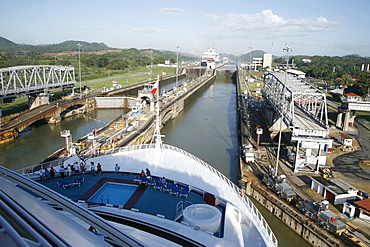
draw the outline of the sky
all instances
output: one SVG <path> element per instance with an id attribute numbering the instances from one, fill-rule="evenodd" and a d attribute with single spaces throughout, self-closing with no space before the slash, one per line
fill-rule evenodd
<path id="1" fill-rule="evenodd" d="M 169 50 L 200 55 L 209 48 L 214 48 L 217 52 L 238 55 L 247 53 L 252 50 L 261 50 L 279 56 L 285 55 L 283 48 L 288 47 L 293 49 L 292 55 L 312 55 L 340 56 L 355 54 L 370 56 L 370 0 L 317 0 L 301 1 L 251 0 L 185 0 L 137 0 L 133 1 L 121 0 L 88 1 L 76 0 L 0 0 L 1 15 L 0 28 L 0 36 L 19 44 L 54 44 L 69 40 L 93 42 L 101 42 L 113 48 L 127 48 Z"/>

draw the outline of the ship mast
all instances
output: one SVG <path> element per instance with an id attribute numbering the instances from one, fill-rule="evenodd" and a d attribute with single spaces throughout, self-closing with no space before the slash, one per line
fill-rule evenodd
<path id="1" fill-rule="evenodd" d="M 163 144 L 162 137 L 164 137 L 164 135 L 161 135 L 160 130 L 160 114 L 159 107 L 159 103 L 157 100 L 156 105 L 156 114 L 155 125 L 155 129 L 153 137 L 153 140 L 155 144 L 155 148 L 157 149 L 161 149 Z"/>
<path id="2" fill-rule="evenodd" d="M 164 137 L 164 135 L 161 135 L 160 130 L 160 118 L 159 99 L 159 78 L 157 78 L 157 81 L 154 85 L 152 90 L 153 96 L 155 100 L 156 107 L 155 112 L 155 128 L 152 141 L 150 142 L 152 143 L 154 142 L 156 150 L 157 149 L 161 149 L 163 144 L 162 137 Z"/>

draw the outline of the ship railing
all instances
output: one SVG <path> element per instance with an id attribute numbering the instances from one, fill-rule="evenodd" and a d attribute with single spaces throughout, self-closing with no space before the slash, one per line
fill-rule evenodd
<path id="1" fill-rule="evenodd" d="M 25 174 L 29 175 L 34 173 L 42 169 L 46 169 L 45 168 L 49 169 L 49 168 L 58 166 L 63 165 L 63 164 L 66 159 L 67 158 L 62 158 L 60 159 L 53 160 L 51 161 L 45 162 L 30 166 L 15 170 L 16 173 L 21 174 Z"/>
<path id="2" fill-rule="evenodd" d="M 216 169 L 204 161 L 188 152 L 170 145 L 163 144 L 162 148 L 173 150 L 181 153 L 194 160 L 208 169 L 216 176 L 223 180 L 238 197 L 242 195 L 242 200 L 251 210 L 252 214 L 257 221 L 259 225 L 263 230 L 267 234 L 269 243 L 273 246 L 278 246 L 278 242 L 272 230 L 269 226 L 264 218 L 257 208 L 253 203 L 242 191 L 239 187 L 224 175 Z M 244 214 L 243 212 L 240 213 Z"/>
<path id="3" fill-rule="evenodd" d="M 175 151 L 184 155 L 195 161 L 203 166 L 207 169 L 211 171 L 214 175 L 218 177 L 227 184 L 234 193 L 239 197 L 241 197 L 243 203 L 249 208 L 251 214 L 257 222 L 260 227 L 268 238 L 267 240 L 271 246 L 278 246 L 278 242 L 274 234 L 264 218 L 257 208 L 253 203 L 242 191 L 242 190 L 223 174 L 213 167 L 199 158 L 184 150 L 167 144 L 163 144 L 161 149 L 166 149 Z M 66 158 L 55 160 L 20 169 L 14 172 L 26 174 L 30 171 L 34 172 L 44 168 L 48 168 L 57 166 L 62 165 Z M 104 153 L 99 155 L 100 156 L 116 153 L 122 152 L 139 150 L 146 149 L 151 149 L 155 148 L 155 144 L 141 144 L 139 145 L 132 145 L 123 147 L 119 147 L 113 148 Z M 240 213 L 244 214 L 243 212 Z"/>
<path id="4" fill-rule="evenodd" d="M 230 190 L 234 192 L 236 196 L 241 197 L 242 201 L 246 206 L 246 208 L 250 208 L 250 212 L 253 217 L 256 221 L 258 225 L 262 230 L 266 237 L 266 241 L 268 241 L 270 246 L 278 246 L 278 242 L 272 230 L 262 215 L 252 201 L 244 194 L 242 190 L 223 174 L 213 167 L 199 158 L 186 151 L 170 145 L 163 144 L 161 149 L 166 149 L 175 151 L 184 155 L 192 159 L 206 168 L 211 171 L 214 175 L 218 177 L 227 184 L 230 188 Z M 105 155 L 115 153 L 121 152 L 155 148 L 155 144 L 141 144 L 139 145 L 135 145 L 123 147 L 116 148 L 112 149 L 105 153 Z M 245 213 L 241 211 L 242 215 Z"/>

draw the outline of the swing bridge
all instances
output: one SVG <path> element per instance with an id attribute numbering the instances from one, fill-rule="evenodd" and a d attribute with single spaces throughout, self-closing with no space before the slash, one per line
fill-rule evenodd
<path id="1" fill-rule="evenodd" d="M 292 75 L 284 73 L 277 73 L 275 72 L 264 75 L 264 85 L 263 94 L 267 103 L 274 111 L 266 110 L 266 117 L 270 124 L 272 130 L 276 132 L 289 128 L 291 135 L 291 140 L 295 145 L 295 151 L 293 152 L 294 160 L 294 172 L 307 166 L 314 166 L 317 171 L 320 165 L 325 165 L 326 159 L 324 152 L 330 152 L 332 145 L 332 139 L 329 138 L 329 132 L 328 117 L 326 95 L 318 90 L 302 79 Z"/>

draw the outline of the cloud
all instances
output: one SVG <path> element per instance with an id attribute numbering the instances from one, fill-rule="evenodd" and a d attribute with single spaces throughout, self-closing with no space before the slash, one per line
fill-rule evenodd
<path id="1" fill-rule="evenodd" d="M 187 11 L 186 9 L 174 8 L 163 8 L 159 9 L 160 11 L 165 12 L 171 15 L 178 15 L 183 13 Z"/>
<path id="2" fill-rule="evenodd" d="M 339 16 L 336 18 L 341 19 L 348 19 L 350 17 L 346 16 L 345 16 L 341 15 L 343 16 Z"/>
<path id="3" fill-rule="evenodd" d="M 106 27 L 96 26 L 92 27 L 94 26 L 88 26 L 90 27 L 86 26 L 88 27 L 81 27 L 81 30 L 86 30 L 101 31 L 111 31 L 114 29 L 112 28 Z"/>
<path id="4" fill-rule="evenodd" d="M 334 29 L 341 25 L 341 23 L 332 21 L 328 21 L 326 17 L 309 18 L 295 19 L 286 19 L 273 13 L 272 10 L 267 9 L 255 14 L 237 14 L 229 13 L 222 15 L 207 15 L 207 17 L 212 20 L 211 28 L 213 33 L 220 33 L 236 35 L 245 34 L 253 34 L 261 37 L 263 36 L 267 38 L 289 36 L 304 35 L 304 33 L 311 32 L 325 31 Z"/>
<path id="5" fill-rule="evenodd" d="M 136 32 L 149 33 L 167 33 L 172 31 L 164 29 L 158 28 L 132 28 L 132 31 Z"/>

